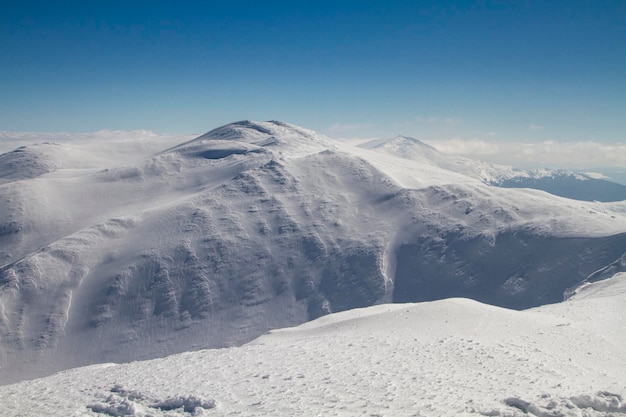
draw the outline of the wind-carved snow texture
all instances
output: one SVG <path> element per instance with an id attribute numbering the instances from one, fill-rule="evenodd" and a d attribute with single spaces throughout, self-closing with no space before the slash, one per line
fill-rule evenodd
<path id="1" fill-rule="evenodd" d="M 34 178 L 51 172 L 57 169 L 58 165 L 54 159 L 50 157 L 50 153 L 54 154 L 58 145 L 46 143 L 30 146 L 23 146 L 10 152 L 0 155 L 0 184 L 15 181 Z"/>
<path id="2" fill-rule="evenodd" d="M 616 417 L 626 415 L 624 372 L 626 368 L 626 334 L 621 331 L 626 318 L 626 273 L 619 273 L 610 278 L 586 285 L 567 301 L 523 311 L 505 309 L 458 298 L 413 304 L 386 304 L 332 314 L 293 328 L 275 330 L 243 346 L 187 352 L 158 359 L 121 364 L 103 364 L 69 370 L 47 377 L 0 387 L 3 416 L 107 416 L 166 417 L 198 415 L 209 416 L 416 416 L 571 416 Z"/>
<path id="3" fill-rule="evenodd" d="M 106 399 L 94 404 L 87 405 L 87 408 L 95 413 L 102 415 L 106 415 L 115 417 L 120 416 L 142 416 L 151 415 L 160 411 L 177 412 L 178 415 L 204 415 L 203 410 L 210 410 L 216 407 L 215 401 L 211 400 L 207 400 L 193 395 L 185 396 L 181 395 L 160 399 L 154 396 L 148 395 L 136 390 L 127 390 L 121 384 L 116 384 L 110 389 Z"/>
<path id="4" fill-rule="evenodd" d="M 485 411 L 481 412 L 482 415 L 491 416 L 499 416 L 504 415 L 517 416 L 515 415 L 524 416 L 530 415 L 540 417 L 567 416 L 616 416 L 622 414 L 626 414 L 626 402 L 623 401 L 621 395 L 603 391 L 592 394 L 577 395 L 567 398 L 557 398 L 544 394 L 534 401 L 530 402 L 519 398 L 513 397 L 505 399 L 504 402 L 510 408 L 514 409 L 503 414 L 498 411 Z"/>
<path id="5" fill-rule="evenodd" d="M 486 185 L 474 176 L 456 171 L 363 148 L 355 149 L 309 130 L 279 122 L 236 122 L 133 163 L 102 165 L 90 164 L 83 170 L 61 161 L 53 172 L 17 177 L 1 185 L 0 272 L 0 381 L 9 382 L 86 364 L 147 359 L 190 350 L 240 345 L 272 329 L 295 325 L 330 313 L 395 301 L 424 301 L 460 295 L 504 307 L 523 308 L 560 301 L 564 291 L 624 254 L 626 245 L 626 203 L 588 203 L 559 198 L 540 191 L 503 189 Z M 420 143 L 403 140 L 407 152 L 421 150 Z M 57 154 L 68 153 L 68 162 L 79 158 L 61 143 Z M 439 157 L 426 153 L 425 159 Z"/>

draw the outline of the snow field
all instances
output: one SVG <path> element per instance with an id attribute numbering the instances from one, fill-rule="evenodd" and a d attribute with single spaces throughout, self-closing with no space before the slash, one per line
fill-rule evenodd
<path id="1" fill-rule="evenodd" d="M 3 416 L 77 416 L 81 415 L 184 416 L 188 415 L 305 416 L 444 416 L 463 415 L 506 416 L 605 416 L 626 414 L 624 375 L 626 368 L 626 333 L 620 331 L 626 322 L 626 312 L 617 306 L 626 301 L 626 274 L 620 273 L 610 279 L 594 284 L 564 303 L 523 311 L 512 311 L 464 299 L 453 299 L 417 304 L 382 305 L 334 314 L 297 327 L 275 331 L 241 347 L 185 353 L 155 360 L 117 365 L 98 365 L 66 371 L 46 378 L 0 387 Z M 603 317 L 602 327 L 594 327 L 594 317 Z M 613 343 L 604 343 L 608 332 Z"/>

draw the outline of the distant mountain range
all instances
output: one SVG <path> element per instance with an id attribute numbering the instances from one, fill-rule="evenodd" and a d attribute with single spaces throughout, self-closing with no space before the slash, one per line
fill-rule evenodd
<path id="1" fill-rule="evenodd" d="M 442 154 L 415 139 L 403 137 L 353 146 L 287 123 L 243 121 L 223 126 L 192 140 L 129 163 L 90 154 L 70 143 L 29 145 L 0 156 L 0 352 L 1 380 L 6 382 L 91 363 L 144 359 L 208 347 L 241 345 L 271 329 L 302 323 L 329 313 L 390 302 L 412 302 L 464 296 L 490 304 L 519 309 L 562 301 L 564 291 L 620 258 L 626 251 L 626 201 L 619 197 L 626 187 L 559 171 L 524 171 Z"/>
<path id="2" fill-rule="evenodd" d="M 415 161 L 421 164 L 434 166 L 474 178 L 486 184 L 508 188 L 528 188 L 546 191 L 555 195 L 577 200 L 610 202 L 626 200 L 626 186 L 621 184 L 601 179 L 594 179 L 587 175 L 569 171 L 545 169 L 539 170 L 527 170 L 519 169 L 508 166 L 486 163 L 458 156 L 443 154 L 431 146 L 413 138 L 399 136 L 390 140 L 375 140 L 359 145 L 364 148 L 384 152 L 397 157 Z"/>

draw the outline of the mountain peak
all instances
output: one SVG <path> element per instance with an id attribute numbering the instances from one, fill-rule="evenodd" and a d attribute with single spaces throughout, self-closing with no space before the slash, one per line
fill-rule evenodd
<path id="1" fill-rule="evenodd" d="M 443 156 L 437 149 L 415 138 L 399 135 L 393 138 L 374 140 L 359 145 L 360 147 L 368 149 L 386 152 L 394 156 L 421 162 L 431 162 L 440 160 Z"/>
<path id="2" fill-rule="evenodd" d="M 60 146 L 57 144 L 46 142 L 27 146 L 22 146 L 10 152 L 6 153 L 0 155 L 0 184 L 20 180 L 34 178 L 54 171 L 62 165 L 60 155 Z"/>
<path id="3" fill-rule="evenodd" d="M 375 139 L 364 143 L 358 146 L 368 149 L 383 149 L 389 151 L 397 151 L 397 148 L 405 148 L 404 150 L 412 149 L 412 152 L 423 150 L 432 153 L 440 153 L 435 148 L 415 138 L 402 135 L 398 135 L 392 138 L 382 139 Z"/>
<path id="4" fill-rule="evenodd" d="M 232 139 L 236 140 L 241 139 L 246 136 L 257 135 L 272 135 L 271 125 L 276 125 L 276 122 L 259 122 L 247 120 L 243 120 L 224 125 L 214 129 L 196 139 Z"/>
<path id="5" fill-rule="evenodd" d="M 319 152 L 328 149 L 336 149 L 333 140 L 312 130 L 276 120 L 262 122 L 246 120 L 242 120 L 225 125 L 212 130 L 190 141 L 171 149 L 172 150 L 179 150 L 190 146 L 207 145 L 211 142 L 218 141 L 225 141 L 236 142 L 265 148 L 269 150 L 275 150 L 288 157 L 297 157 Z"/>

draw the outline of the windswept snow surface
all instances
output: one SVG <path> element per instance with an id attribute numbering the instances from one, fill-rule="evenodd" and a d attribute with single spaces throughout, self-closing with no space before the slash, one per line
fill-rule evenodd
<path id="1" fill-rule="evenodd" d="M 244 346 L 184 353 L 161 359 L 119 365 L 105 364 L 70 370 L 45 378 L 0 387 L 3 416 L 217 416 L 459 416 L 626 416 L 626 313 L 626 274 L 619 273 L 609 279 L 587 285 L 566 302 L 523 311 L 513 311 L 460 298 L 415 304 L 382 305 L 333 314 L 294 328 L 273 331 Z"/>
<path id="2" fill-rule="evenodd" d="M 223 126 L 192 140 L 155 137 L 138 143 L 125 137 L 111 142 L 113 150 L 85 140 L 27 146 L 0 157 L 0 383 L 8 383 L 88 364 L 148 359 L 185 351 L 241 345 L 272 329 L 297 325 L 330 313 L 392 302 L 420 302 L 462 296 L 497 306 L 522 309 L 561 301 L 565 291 L 626 253 L 626 201 L 609 203 L 575 201 L 535 190 L 498 188 L 488 185 L 474 175 L 435 163 L 439 156 L 415 141 L 400 139 L 405 153 L 423 151 L 422 162 L 364 148 L 355 148 L 303 128 L 284 123 L 243 121 Z"/>

